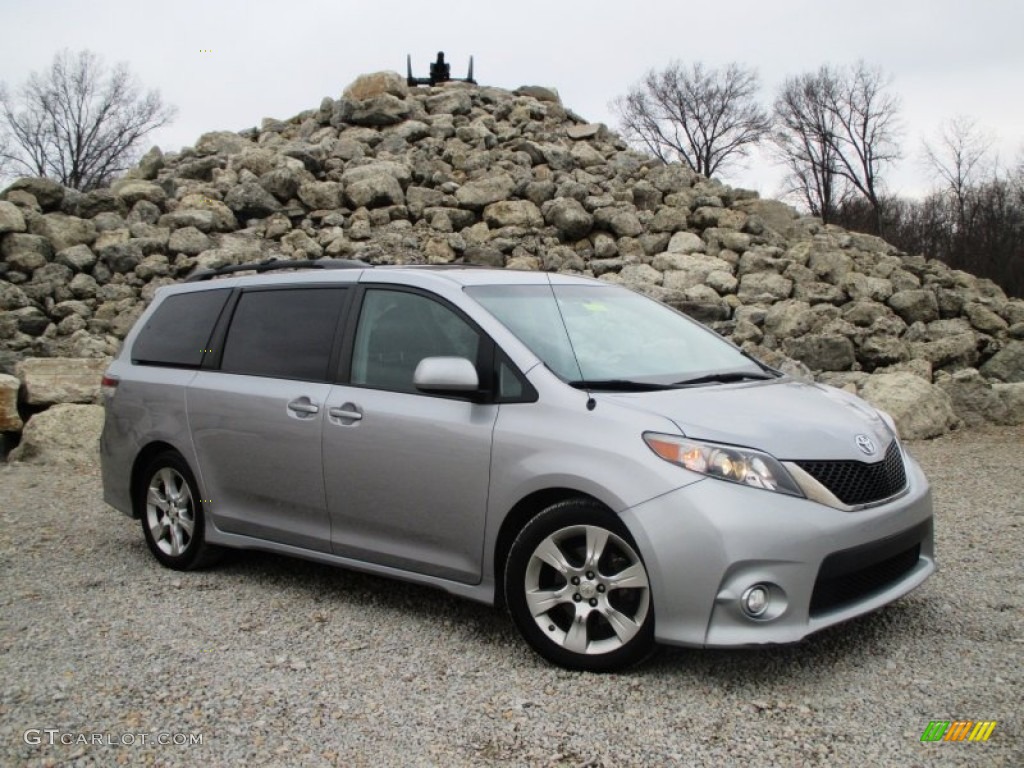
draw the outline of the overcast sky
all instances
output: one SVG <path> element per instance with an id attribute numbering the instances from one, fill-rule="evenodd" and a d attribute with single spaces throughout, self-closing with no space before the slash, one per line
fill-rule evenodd
<path id="1" fill-rule="evenodd" d="M 146 87 L 155 88 L 179 110 L 175 123 L 151 136 L 165 152 L 192 144 L 206 130 L 245 130 L 266 117 L 285 118 L 318 105 L 324 95 L 336 97 L 358 74 L 390 68 L 404 73 L 406 53 L 412 54 L 416 74 L 424 76 L 437 50 L 445 50 L 453 75 L 464 76 L 469 54 L 475 55 L 475 77 L 480 83 L 512 89 L 524 84 L 556 86 L 566 106 L 588 119 L 616 125 L 608 104 L 652 68 L 661 68 L 673 59 L 719 67 L 735 60 L 759 70 L 766 105 L 784 78 L 830 63 L 844 66 L 861 58 L 893 75 L 892 91 L 901 97 L 904 160 L 887 175 L 891 191 L 907 194 L 923 192 L 930 184 L 919 161 L 921 140 L 954 114 L 968 115 L 993 134 L 1000 159 L 1008 165 L 1019 160 L 1024 145 L 1024 2 L 1013 0 L 862 0 L 843 4 L 826 0 L 734 0 L 700 3 L 684 0 L 619 1 L 522 0 L 504 3 L 462 0 L 406 2 L 391 0 L 178 0 L 166 3 L 114 0 L 0 0 L 0 78 L 10 87 L 19 85 L 31 71 L 45 69 L 56 50 L 89 48 L 110 64 L 125 60 Z M 723 175 L 725 182 L 775 196 L 780 173 L 763 157 Z"/>

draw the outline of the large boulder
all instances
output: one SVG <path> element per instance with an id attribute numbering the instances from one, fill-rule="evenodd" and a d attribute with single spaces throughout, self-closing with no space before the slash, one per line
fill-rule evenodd
<path id="1" fill-rule="evenodd" d="M 26 224 L 23 216 L 20 210 L 16 206 L 9 202 L 5 201 L 0 201 L 0 236 L 9 232 L 24 232 L 26 229 Z"/>
<path id="2" fill-rule="evenodd" d="M 383 71 L 361 75 L 346 88 L 343 93 L 344 98 L 361 101 L 388 94 L 404 100 L 408 94 L 408 86 L 404 77 L 393 71 Z"/>
<path id="3" fill-rule="evenodd" d="M 890 414 L 895 420 L 901 436 L 907 439 L 933 438 L 944 434 L 960 425 L 949 396 L 944 390 L 911 373 L 883 373 L 871 375 L 859 392 L 860 396 L 878 408 Z"/>
<path id="4" fill-rule="evenodd" d="M 509 175 L 504 173 L 499 173 L 492 176 L 468 182 L 457 189 L 455 196 L 460 206 L 473 210 L 482 210 L 487 205 L 507 199 L 512 193 L 515 188 L 515 183 Z"/>
<path id="5" fill-rule="evenodd" d="M 26 402 L 31 405 L 42 406 L 60 403 L 90 403 L 99 401 L 101 379 L 109 363 L 108 359 L 76 358 L 27 358 L 17 363 L 15 370 L 26 391 Z"/>
<path id="6" fill-rule="evenodd" d="M 588 235 L 593 226 L 593 216 L 587 212 L 581 203 L 573 198 L 561 197 L 547 203 L 542 207 L 545 221 L 556 228 L 563 239 L 571 241 L 578 240 Z"/>
<path id="7" fill-rule="evenodd" d="M 1024 341 L 1012 341 L 981 366 L 981 373 L 989 378 L 1008 383 L 1013 382 L 1024 382 Z"/>
<path id="8" fill-rule="evenodd" d="M 9 460 L 13 462 L 27 462 L 58 465 L 86 465 L 95 463 L 98 458 L 98 444 L 104 421 L 104 409 L 101 405 L 59 404 L 37 414 L 29 419 L 23 430 L 20 444 L 10 453 Z"/>

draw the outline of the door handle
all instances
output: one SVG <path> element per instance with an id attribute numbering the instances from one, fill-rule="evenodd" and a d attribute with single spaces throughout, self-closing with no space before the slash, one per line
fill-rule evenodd
<path id="1" fill-rule="evenodd" d="M 315 403 L 307 401 L 304 402 L 304 399 L 297 399 L 288 403 L 288 409 L 295 413 L 311 415 L 319 412 L 319 406 Z"/>
<path id="2" fill-rule="evenodd" d="M 354 406 L 349 406 L 349 408 L 343 407 L 334 407 L 329 409 L 329 415 L 334 418 L 355 421 L 360 421 L 363 417 L 361 412 L 354 409 Z"/>

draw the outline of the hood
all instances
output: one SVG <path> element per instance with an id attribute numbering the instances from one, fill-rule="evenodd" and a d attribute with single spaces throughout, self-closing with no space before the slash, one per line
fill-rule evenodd
<path id="1" fill-rule="evenodd" d="M 640 393 L 595 393 L 595 397 L 621 406 L 654 413 L 671 419 L 687 437 L 760 449 L 782 460 L 853 460 L 865 462 L 880 461 L 894 436 L 872 406 L 853 395 L 833 387 L 787 379 L 731 384 L 714 384 L 683 389 Z M 857 444 L 857 435 L 867 435 L 874 444 L 874 452 L 868 455 Z"/>

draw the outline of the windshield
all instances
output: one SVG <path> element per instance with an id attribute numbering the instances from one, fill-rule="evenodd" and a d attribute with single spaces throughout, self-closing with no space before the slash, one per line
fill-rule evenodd
<path id="1" fill-rule="evenodd" d="M 718 372 L 749 373 L 757 379 L 766 376 L 757 364 L 709 330 L 659 302 L 615 285 L 555 285 L 479 286 L 467 288 L 467 292 L 523 342 L 555 373 L 571 383 L 621 385 L 629 382 L 662 385 L 677 384 Z"/>

